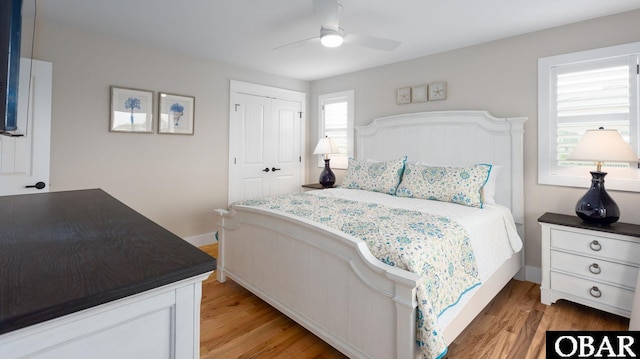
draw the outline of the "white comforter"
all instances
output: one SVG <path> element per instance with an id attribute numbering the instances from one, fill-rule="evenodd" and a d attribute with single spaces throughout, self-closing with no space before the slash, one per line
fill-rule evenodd
<path id="1" fill-rule="evenodd" d="M 465 227 L 469 235 L 475 254 L 480 278 L 483 282 L 493 274 L 498 267 L 515 253 L 519 252 L 522 247 L 522 242 L 518 234 L 512 215 L 508 208 L 495 204 L 485 204 L 482 209 L 444 202 L 411 198 L 398 197 L 376 192 L 337 188 L 306 192 L 314 195 L 340 198 L 371 203 L 377 203 L 391 207 L 405 208 L 448 217 Z"/>
<path id="2" fill-rule="evenodd" d="M 328 189 L 306 193 L 320 197 L 330 197 L 339 201 L 304 200 L 300 195 L 284 196 L 240 202 L 234 205 L 263 207 L 286 215 L 306 217 L 311 216 L 314 220 L 328 225 L 355 230 L 364 235 L 370 250 L 375 251 L 380 260 L 394 260 L 388 263 L 394 265 L 402 263 L 400 267 L 425 276 L 428 280 L 418 289 L 419 309 L 418 341 L 424 358 L 439 358 L 446 354 L 446 347 L 440 333 L 461 308 L 475 288 L 491 276 L 500 265 L 521 249 L 522 243 L 517 233 L 515 224 L 508 209 L 499 205 L 486 205 L 483 209 L 436 201 L 398 197 L 375 192 L 349 189 Z M 398 242 L 379 242 L 378 236 L 369 237 L 372 220 L 367 217 L 364 221 L 340 222 L 357 214 L 365 212 L 376 218 L 384 218 L 391 220 L 390 224 L 404 223 L 414 230 L 404 231 L 405 227 L 390 229 L 399 234 Z M 404 222 L 405 217 L 397 217 L 392 213 L 399 207 L 403 213 L 420 212 L 437 217 L 424 217 L 430 229 L 429 236 L 446 235 L 451 241 L 422 242 L 421 236 L 411 239 L 420 221 Z M 318 215 L 317 209 L 328 205 L 346 216 L 336 217 L 329 212 L 326 216 Z M 441 276 L 452 276 L 451 287 L 442 284 Z M 399 244 L 398 249 L 389 251 L 389 244 Z M 381 205 L 380 207 L 357 204 L 355 202 Z M 433 263 L 433 255 L 443 259 Z M 383 238 L 388 238 L 392 233 L 385 233 Z M 376 227 L 376 234 L 383 227 Z M 466 258 L 472 258 L 471 262 L 465 262 Z M 428 272 L 422 272 L 426 267 Z"/>

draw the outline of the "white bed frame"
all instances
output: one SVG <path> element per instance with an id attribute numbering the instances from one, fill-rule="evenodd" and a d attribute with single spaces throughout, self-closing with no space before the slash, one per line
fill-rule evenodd
<path id="1" fill-rule="evenodd" d="M 267 213 L 249 208 L 234 208 L 231 212 L 220 210 L 219 252 L 217 278 L 223 283 L 228 276 L 351 358 L 415 358 L 418 353 L 415 341 L 416 288 L 423 280 L 419 275 L 384 264 L 371 255 L 364 242 L 344 237 L 339 231 L 319 229 L 306 220 L 297 221 L 275 213 Z M 358 159 L 392 160 L 407 155 L 409 161 L 419 161 L 437 165 L 467 165 L 479 163 L 499 164 L 503 166 L 497 181 L 496 201 L 512 210 L 520 236 L 524 239 L 523 168 L 523 125 L 527 118 L 496 118 L 484 111 L 444 111 L 407 114 L 376 119 L 370 125 L 356 127 L 356 153 Z M 491 278 L 478 287 L 462 310 L 442 331 L 446 341 L 449 345 L 504 286 L 512 278 L 523 268 L 524 254 L 523 249 L 502 265 Z"/>

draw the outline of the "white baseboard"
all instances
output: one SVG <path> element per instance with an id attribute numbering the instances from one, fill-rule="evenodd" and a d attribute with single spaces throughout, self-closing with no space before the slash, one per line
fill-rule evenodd
<path id="1" fill-rule="evenodd" d="M 195 236 L 184 238 L 184 240 L 193 245 L 197 247 L 205 246 L 206 245 L 213 244 L 217 242 L 216 236 L 216 232 L 210 232 L 212 233 L 207 233 Z"/>
<path id="2" fill-rule="evenodd" d="M 529 266 L 525 266 L 525 279 L 528 281 L 540 284 L 542 276 L 541 275 L 541 268 L 537 267 Z"/>

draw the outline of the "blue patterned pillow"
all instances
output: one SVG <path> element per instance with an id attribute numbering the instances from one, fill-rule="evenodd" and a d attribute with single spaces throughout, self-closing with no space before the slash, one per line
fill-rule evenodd
<path id="1" fill-rule="evenodd" d="M 384 193 L 394 195 L 402 177 L 406 160 L 406 156 L 400 159 L 386 162 L 370 162 L 358 161 L 352 158 L 348 159 L 348 168 L 347 173 L 343 179 L 341 188 L 358 189 Z"/>
<path id="2" fill-rule="evenodd" d="M 402 197 L 409 197 L 450 202 L 473 207 L 478 207 L 482 208 L 483 203 L 481 190 L 487 181 L 492 166 L 487 164 L 481 164 L 465 167 L 450 167 L 428 166 L 410 163 L 406 165 L 402 180 L 397 189 L 396 195 Z"/>

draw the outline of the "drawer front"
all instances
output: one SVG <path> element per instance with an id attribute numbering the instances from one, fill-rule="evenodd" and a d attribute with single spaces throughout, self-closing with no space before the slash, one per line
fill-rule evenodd
<path id="1" fill-rule="evenodd" d="M 629 241 L 610 238 L 590 234 L 571 232 L 558 229 L 551 229 L 551 247 L 579 253 L 589 256 L 602 258 L 640 265 L 640 243 Z"/>
<path id="2" fill-rule="evenodd" d="M 561 292 L 565 293 L 602 304 L 622 309 L 627 311 L 631 311 L 634 297 L 634 291 L 624 289 L 575 277 L 568 275 L 551 271 L 551 289 L 557 292 Z"/>
<path id="3" fill-rule="evenodd" d="M 600 281 L 603 281 L 618 285 L 626 286 L 630 288 L 635 288 L 639 268 L 631 266 L 583 256 L 551 250 L 551 266 L 552 270 L 557 270 Z"/>

